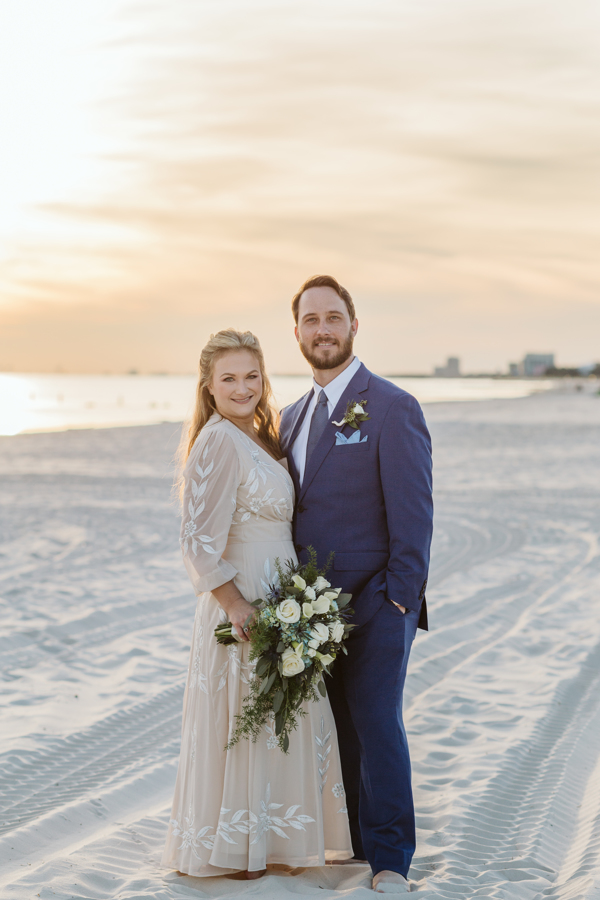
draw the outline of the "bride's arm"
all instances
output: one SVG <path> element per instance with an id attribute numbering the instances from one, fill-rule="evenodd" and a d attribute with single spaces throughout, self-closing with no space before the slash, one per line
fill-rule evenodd
<path id="1" fill-rule="evenodd" d="M 211 592 L 234 579 L 238 570 L 223 557 L 236 505 L 237 491 L 240 480 L 238 453 L 230 436 L 222 430 L 211 430 L 207 435 L 201 433 L 189 456 L 184 473 L 183 512 L 180 537 L 184 563 L 196 594 Z"/>

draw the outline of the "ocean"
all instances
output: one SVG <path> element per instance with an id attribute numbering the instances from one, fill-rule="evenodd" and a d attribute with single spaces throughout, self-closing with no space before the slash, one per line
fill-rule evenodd
<path id="1" fill-rule="evenodd" d="M 193 405 L 197 376 L 155 375 L 93 375 L 0 373 L 0 435 L 92 428 L 102 428 L 181 421 L 189 415 Z M 390 381 L 414 395 L 422 403 L 449 402 L 517 398 L 553 388 L 553 382 L 545 380 L 508 380 L 489 378 L 430 378 L 390 377 Z M 278 406 L 283 407 L 304 394 L 312 384 L 310 376 L 276 376 L 271 379 Z"/>

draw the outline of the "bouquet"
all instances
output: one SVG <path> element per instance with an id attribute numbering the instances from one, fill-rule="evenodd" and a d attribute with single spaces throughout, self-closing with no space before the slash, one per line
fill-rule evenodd
<path id="1" fill-rule="evenodd" d="M 348 653 L 343 643 L 353 626 L 348 621 L 353 611 L 348 606 L 352 595 L 342 593 L 340 588 L 334 589 L 324 576 L 328 568 L 317 570 L 316 553 L 308 547 L 309 561 L 305 566 L 288 560 L 283 567 L 279 560 L 275 561 L 278 578 L 269 588 L 267 596 L 253 602 L 259 611 L 249 630 L 251 644 L 249 660 L 256 661 L 255 675 L 250 681 L 250 690 L 243 702 L 243 709 L 226 749 L 230 749 L 242 738 L 257 739 L 264 725 L 274 718 L 275 732 L 280 748 L 288 752 L 290 731 L 297 726 L 298 716 L 307 715 L 301 707 L 304 702 L 318 700 L 316 689 L 324 698 L 327 694 L 322 674 L 330 674 L 330 668 L 339 652 Z M 215 628 L 217 643 L 230 644 L 239 640 L 237 633 L 229 621 Z"/>

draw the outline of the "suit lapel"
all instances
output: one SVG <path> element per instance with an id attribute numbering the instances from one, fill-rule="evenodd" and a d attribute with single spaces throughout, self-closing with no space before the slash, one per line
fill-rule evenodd
<path id="1" fill-rule="evenodd" d="M 355 398 L 357 394 L 363 393 L 367 390 L 370 378 L 370 373 L 362 363 L 342 395 L 327 425 L 306 466 L 302 486 L 299 497 L 300 500 L 310 485 L 320 467 L 335 444 L 335 435 L 340 427 L 332 424 L 334 420 L 338 421 L 343 418 L 349 400 Z"/>
<path id="2" fill-rule="evenodd" d="M 297 407 L 294 413 L 289 432 L 290 437 L 286 441 L 286 455 L 290 472 L 295 488 L 296 496 L 299 496 L 299 474 L 295 464 L 292 452 L 293 445 L 301 426 L 313 395 L 312 388 L 305 397 L 301 398 L 297 403 Z"/>

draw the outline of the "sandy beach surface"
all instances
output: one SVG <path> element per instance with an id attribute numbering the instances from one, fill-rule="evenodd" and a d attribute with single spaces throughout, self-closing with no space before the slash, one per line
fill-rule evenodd
<path id="1" fill-rule="evenodd" d="M 412 892 L 424 898 L 481 898 L 567 900 L 600 898 L 600 396 L 568 391 L 512 400 L 430 405 L 425 410 L 435 443 L 436 527 L 429 600 L 432 630 L 416 639 L 407 683 L 406 719 L 411 747 L 419 843 L 411 872 Z M 372 899 L 368 868 L 360 866 L 291 871 L 275 867 L 258 883 L 233 878 L 195 879 L 159 868 L 176 770 L 182 699 L 195 601 L 179 557 L 177 508 L 171 498 L 171 462 L 178 438 L 176 425 L 29 435 L 0 439 L 0 602 L 1 606 L 0 889 L 1 900 L 113 900 L 255 897 Z"/>

